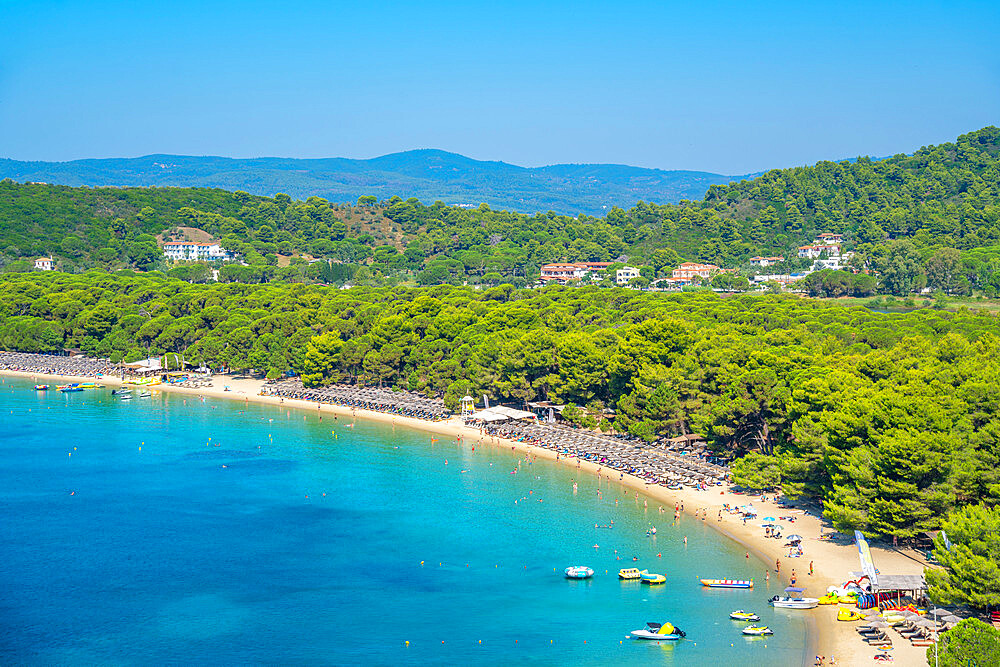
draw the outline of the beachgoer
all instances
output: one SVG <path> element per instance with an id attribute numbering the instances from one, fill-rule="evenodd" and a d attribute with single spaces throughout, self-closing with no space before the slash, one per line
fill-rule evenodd
<path id="1" fill-rule="evenodd" d="M 686 546 L 688 542 L 688 539 L 686 535 L 683 539 L 683 542 Z"/>
<path id="2" fill-rule="evenodd" d="M 795 570 L 793 568 L 790 578 L 790 582 L 792 586 L 794 586 L 796 582 L 797 579 L 795 574 Z"/>
<path id="3" fill-rule="evenodd" d="M 813 575 L 814 570 L 813 567 L 813 561 L 810 561 L 809 568 L 809 575 Z"/>
<path id="4" fill-rule="evenodd" d="M 765 581 L 769 581 L 769 570 L 766 570 L 765 573 Z"/>
<path id="5" fill-rule="evenodd" d="M 775 564 L 775 568 L 776 572 L 780 572 L 780 560 L 778 559 L 776 559 Z"/>
<path id="6" fill-rule="evenodd" d="M 745 555 L 747 560 L 749 560 L 750 556 L 749 552 L 747 551 Z"/>

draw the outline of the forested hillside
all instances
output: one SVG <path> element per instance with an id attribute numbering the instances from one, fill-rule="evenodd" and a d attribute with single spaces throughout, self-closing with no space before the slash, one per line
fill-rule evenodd
<path id="1" fill-rule="evenodd" d="M 484 290 L 453 286 L 339 289 L 312 285 L 191 284 L 157 275 L 93 273 L 78 275 L 55 273 L 0 276 L 0 348 L 43 352 L 77 345 L 92 354 L 131 359 L 153 352 L 183 352 L 187 360 L 278 374 L 294 368 L 311 384 L 338 380 L 397 386 L 444 397 L 452 407 L 466 392 L 520 405 L 524 400 L 545 399 L 583 406 L 573 417 L 582 425 L 627 431 L 647 439 L 689 431 L 704 433 L 721 455 L 746 456 L 733 466 L 736 480 L 760 488 L 780 483 L 788 494 L 806 493 L 824 498 L 826 513 L 836 526 L 904 537 L 938 527 L 949 509 L 978 501 L 1000 503 L 1000 327 L 996 317 L 983 313 L 924 310 L 903 315 L 886 315 L 783 295 L 747 295 L 724 299 L 710 293 L 668 294 L 615 289 L 556 287 L 518 291 L 507 285 Z M 599 421 L 605 407 L 616 410 L 615 422 Z"/>
<path id="2" fill-rule="evenodd" d="M 365 194 L 385 199 L 401 193 L 424 200 L 476 206 L 484 202 L 493 207 L 530 213 L 552 210 L 573 215 L 578 213 L 601 214 L 612 206 L 629 206 L 637 200 L 668 202 L 702 198 L 710 185 L 729 182 L 733 177 L 699 171 L 668 171 L 611 164 L 557 165 L 532 169 L 495 161 L 482 161 L 439 150 L 413 150 L 366 160 L 339 158 L 309 159 L 273 158 L 238 159 L 218 157 L 152 155 L 136 158 L 85 159 L 66 162 L 28 162 L 0 159 L 0 178 L 75 186 L 140 186 L 218 188 L 267 195 L 283 192 L 300 199 L 315 195 L 333 202 L 353 202 Z"/>
<path id="3" fill-rule="evenodd" d="M 639 203 L 627 210 L 613 208 L 603 217 L 541 214 L 530 216 L 483 207 L 472 209 L 422 203 L 416 199 L 362 197 L 356 206 L 335 205 L 315 196 L 299 202 L 284 194 L 270 198 L 218 190 L 159 188 L 73 188 L 0 182 L 0 260 L 11 270 L 26 270 L 31 265 L 13 260 L 53 253 L 64 270 L 135 267 L 146 270 L 160 266 L 152 235 L 181 225 L 203 229 L 243 255 L 250 267 L 228 267 L 221 279 L 248 282 L 287 280 L 389 284 L 410 281 L 429 284 L 470 282 L 528 284 L 536 278 L 539 265 L 554 261 L 612 261 L 628 259 L 649 281 L 666 275 L 681 260 L 705 261 L 743 269 L 751 255 L 784 255 L 790 259 L 774 271 L 805 268 L 808 264 L 794 258 L 795 249 L 823 231 L 842 232 L 847 246 L 857 252 L 854 268 L 878 277 L 881 290 L 902 296 L 925 286 L 962 294 L 978 289 L 993 294 L 1000 288 L 1000 129 L 991 127 L 960 137 L 957 142 L 918 150 L 914 155 L 772 171 L 755 179 L 711 189 L 703 201 L 668 205 Z M 842 275 L 811 284 L 816 293 L 837 295 L 854 291 Z M 279 268 L 279 257 L 304 253 L 334 262 Z"/>

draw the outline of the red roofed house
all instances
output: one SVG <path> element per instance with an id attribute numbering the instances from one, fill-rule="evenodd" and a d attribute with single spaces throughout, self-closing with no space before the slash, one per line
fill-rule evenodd
<path id="1" fill-rule="evenodd" d="M 684 279 L 689 280 L 696 276 L 706 279 L 721 271 L 720 267 L 712 264 L 705 264 L 689 262 L 684 262 L 672 271 L 671 277 L 674 279 Z"/>
<path id="2" fill-rule="evenodd" d="M 543 265 L 540 269 L 540 280 L 544 282 L 554 281 L 564 284 L 569 281 L 582 279 L 585 275 L 594 271 L 599 271 L 607 268 L 611 264 L 608 262 L 584 262 L 580 263 L 555 263 Z"/>

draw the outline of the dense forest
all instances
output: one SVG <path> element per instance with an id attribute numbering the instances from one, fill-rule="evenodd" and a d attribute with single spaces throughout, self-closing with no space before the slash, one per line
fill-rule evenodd
<path id="1" fill-rule="evenodd" d="M 711 188 L 703 201 L 661 205 L 640 202 L 628 210 L 613 208 L 603 217 L 562 215 L 552 212 L 529 215 L 494 210 L 485 204 L 471 209 L 396 197 L 380 201 L 373 196 L 361 197 L 356 205 L 334 204 L 315 196 L 299 202 L 281 193 L 272 198 L 219 190 L 170 188 L 79 188 L 0 181 L 0 261 L 6 271 L 30 270 L 29 258 L 52 253 L 65 271 L 165 268 L 156 247 L 156 236 L 185 227 L 200 228 L 243 256 L 248 266 L 226 266 L 220 280 L 246 282 L 288 281 L 393 286 L 401 283 L 440 284 L 531 285 L 541 264 L 554 261 L 626 261 L 642 268 L 645 283 L 666 275 L 680 260 L 704 261 L 748 271 L 747 260 L 757 254 L 786 256 L 788 261 L 768 271 L 780 272 L 805 268 L 808 263 L 795 257 L 795 249 L 823 231 L 844 233 L 846 245 L 856 252 L 851 269 L 877 278 L 871 284 L 839 275 L 807 285 L 813 294 L 836 296 L 880 291 L 904 296 L 928 286 L 949 293 L 981 292 L 994 296 L 1000 291 L 1000 128 L 990 127 L 959 137 L 957 141 L 882 160 L 862 159 L 768 172 L 754 179 Z M 208 280 L 209 271 L 177 266 L 172 275 L 193 282 Z M 302 254 L 324 260 L 310 264 L 295 258 Z"/>
<path id="2" fill-rule="evenodd" d="M 1000 503 L 1000 325 L 988 313 L 924 310 L 893 316 L 785 295 L 743 295 L 724 298 L 712 293 L 654 293 L 614 288 L 549 286 L 536 290 L 517 290 L 508 284 L 486 289 L 452 286 L 338 289 L 319 285 L 219 283 L 196 285 L 161 275 L 91 271 L 84 274 L 43 273 L 0 276 L 0 348 L 49 352 L 71 346 L 114 359 L 135 359 L 148 353 L 182 352 L 189 361 L 278 375 L 294 369 L 310 384 L 349 381 L 399 387 L 443 397 L 450 406 L 468 392 L 517 405 L 536 398 L 574 405 L 569 415 L 582 426 L 628 432 L 647 440 L 683 432 L 702 432 L 720 454 L 734 458 L 734 479 L 756 489 L 780 484 L 788 494 L 821 497 L 833 525 L 906 538 L 939 526 L 951 509 L 975 502 Z"/>

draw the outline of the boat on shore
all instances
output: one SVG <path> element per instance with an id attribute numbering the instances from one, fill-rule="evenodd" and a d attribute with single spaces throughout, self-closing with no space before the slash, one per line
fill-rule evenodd
<path id="1" fill-rule="evenodd" d="M 592 568 L 585 566 L 569 566 L 564 571 L 565 577 L 569 579 L 587 579 L 593 576 L 594 572 Z"/>
<path id="2" fill-rule="evenodd" d="M 663 623 L 647 622 L 646 627 L 640 630 L 635 630 L 630 633 L 630 637 L 635 639 L 654 640 L 664 640 L 675 641 L 686 637 L 686 633 L 682 630 L 669 623 Z"/>
<path id="3" fill-rule="evenodd" d="M 736 588 L 745 589 L 754 588 L 753 580 L 736 580 L 704 579 L 699 580 L 703 586 L 714 588 Z"/>

